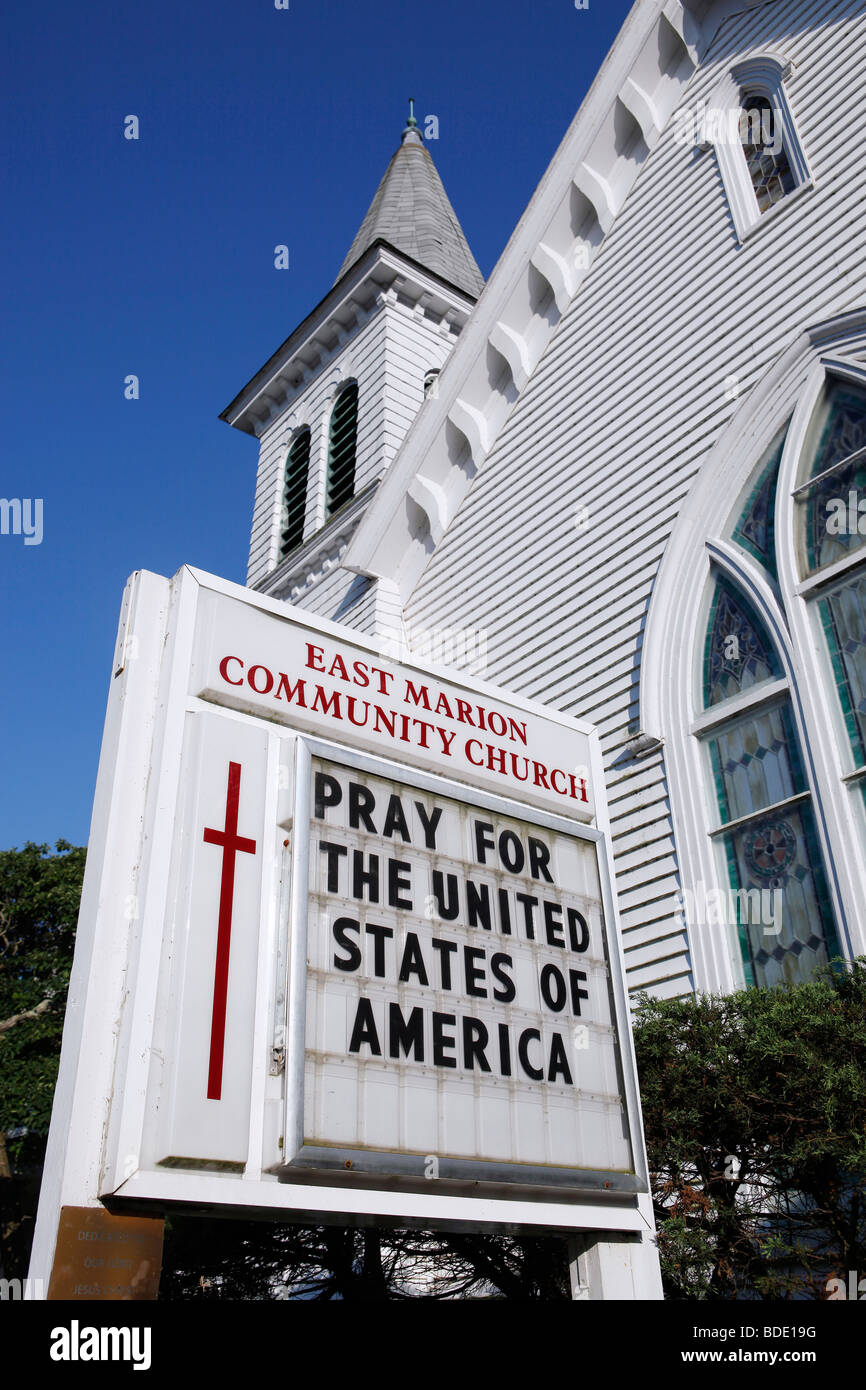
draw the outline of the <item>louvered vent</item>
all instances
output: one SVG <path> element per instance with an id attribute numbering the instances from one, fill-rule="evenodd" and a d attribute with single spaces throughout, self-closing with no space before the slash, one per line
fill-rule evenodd
<path id="1" fill-rule="evenodd" d="M 358 383 L 351 383 L 342 390 L 335 403 L 330 421 L 327 497 L 327 515 L 331 516 L 354 495 L 357 425 Z"/>
<path id="2" fill-rule="evenodd" d="M 283 528 L 281 535 L 280 561 L 303 541 L 311 441 L 310 429 L 304 429 L 296 437 L 291 446 L 286 464 L 283 500 Z"/>

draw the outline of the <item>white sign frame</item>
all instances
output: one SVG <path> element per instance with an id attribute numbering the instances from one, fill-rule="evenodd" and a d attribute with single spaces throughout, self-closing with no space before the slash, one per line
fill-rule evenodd
<path id="1" fill-rule="evenodd" d="M 438 1182 L 458 1184 L 511 1184 L 516 1189 L 564 1189 L 581 1195 L 610 1193 L 635 1194 L 649 1191 L 648 1173 L 642 1144 L 639 1099 L 632 1068 L 622 1054 L 623 1038 L 630 1047 L 631 1034 L 622 965 L 611 925 L 616 920 L 609 859 L 603 831 L 537 808 L 411 768 L 397 768 L 391 762 L 301 734 L 296 747 L 291 906 L 292 930 L 288 1008 L 286 1075 L 287 1084 L 285 1133 L 287 1148 L 292 1135 L 292 1158 L 287 1161 L 286 1173 L 305 1168 L 337 1170 L 351 1166 L 353 1172 L 383 1174 L 394 1180 L 423 1178 L 423 1166 L 416 1155 L 348 1148 L 335 1151 L 304 1144 L 304 1071 L 306 1056 L 306 983 L 308 876 L 310 837 L 311 764 L 316 757 L 352 770 L 384 778 L 398 776 L 404 785 L 462 802 L 466 805 L 505 816 L 594 845 L 602 899 L 603 927 L 610 978 L 610 995 L 618 1045 L 618 1071 L 634 1167 L 630 1174 L 614 1170 L 566 1169 L 452 1158 L 438 1154 Z"/>
<path id="2" fill-rule="evenodd" d="M 635 1233 L 649 1239 L 653 1232 L 621 944 L 612 889 L 612 868 L 599 738 L 590 725 L 474 679 L 410 658 L 407 664 L 435 681 L 456 682 L 484 697 L 505 699 L 529 716 L 562 726 L 563 736 L 583 738 L 592 787 L 596 792 L 594 826 L 413 764 L 355 754 L 347 745 L 198 697 L 189 686 L 199 596 L 208 592 L 309 629 L 311 636 L 352 644 L 381 659 L 379 646 L 364 635 L 187 566 L 171 580 L 141 570 L 131 577 L 124 595 L 94 805 L 91 840 L 31 1270 L 48 1280 L 62 1205 L 160 1211 L 175 1206 L 272 1213 L 310 1222 L 380 1220 L 394 1224 Z M 222 719 L 269 732 L 269 769 L 290 742 L 301 759 L 319 754 L 335 762 L 387 770 L 388 775 L 434 787 L 444 795 L 596 841 L 612 989 L 633 1160 L 642 1185 L 632 1192 L 599 1186 L 592 1191 L 514 1185 L 495 1172 L 420 1185 L 372 1172 L 356 1173 L 351 1182 L 297 1168 L 278 1176 L 250 1151 L 242 1172 L 143 1167 L 140 1141 L 147 1108 L 147 1062 L 152 1036 L 173 830 L 171 808 L 177 804 L 184 725 L 191 711 L 218 711 Z M 268 972 L 265 957 L 281 948 L 278 910 L 262 902 L 260 982 Z M 266 1000 L 259 1000 L 254 1026 L 258 1055 L 271 1050 L 272 1024 Z M 310 801 L 296 777 L 294 823 L 308 826 Z M 268 1077 L 258 1072 L 253 1086 L 252 1113 L 261 1117 Z M 276 778 L 269 783 L 267 817 L 278 826 Z M 143 903 L 121 931 L 127 905 L 143 887 Z M 292 874 L 292 894 L 302 892 L 302 876 Z"/>

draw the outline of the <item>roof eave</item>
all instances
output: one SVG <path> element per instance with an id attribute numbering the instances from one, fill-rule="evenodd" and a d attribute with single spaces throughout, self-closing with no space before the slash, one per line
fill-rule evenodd
<path id="1" fill-rule="evenodd" d="M 264 421 L 255 407 L 270 398 L 270 392 L 276 382 L 315 335 L 328 324 L 347 300 L 353 299 L 379 268 L 385 267 L 395 277 L 407 275 L 423 288 L 436 287 L 461 315 L 470 313 L 476 301 L 469 292 L 453 284 L 378 237 L 340 278 L 325 296 L 271 356 L 218 417 L 230 425 L 257 437 Z M 377 283 L 376 294 L 384 286 Z"/>
<path id="2" fill-rule="evenodd" d="M 654 148 L 722 17 L 752 7 L 762 0 L 637 0 L 495 267 L 473 313 L 439 379 L 437 397 L 428 399 L 414 420 L 342 562 L 351 571 L 393 581 L 405 603 L 509 415 L 513 402 L 490 384 L 486 363 L 489 345 L 497 350 L 511 372 L 519 395 L 554 332 L 523 336 L 516 306 L 526 303 L 523 282 L 531 265 L 549 283 L 559 322 L 588 271 L 574 270 L 578 237 L 561 236 L 572 220 L 563 214 L 574 186 L 595 215 L 598 234 L 595 255 L 629 192 L 628 171 L 616 165 L 632 162 L 631 183 L 640 162 L 622 160 L 616 152 L 614 121 L 618 102 L 634 117 L 648 153 Z M 659 50 L 658 29 L 664 23 L 678 35 L 682 46 L 682 83 L 675 89 L 660 70 L 657 85 L 649 94 L 644 89 L 651 62 Z M 449 423 L 463 438 L 474 467 L 457 467 L 446 440 Z M 412 521 L 423 512 L 430 533 L 421 545 Z M 605 149 L 614 150 L 614 157 L 603 163 Z"/>

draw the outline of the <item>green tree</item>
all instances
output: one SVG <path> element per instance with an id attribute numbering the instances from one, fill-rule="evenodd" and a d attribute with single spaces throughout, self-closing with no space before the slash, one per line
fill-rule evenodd
<path id="1" fill-rule="evenodd" d="M 60 839 L 53 854 L 46 844 L 27 843 L 24 847 L 0 852 L 0 1265 L 7 1278 L 25 1275 L 39 1182 L 58 1067 L 62 1029 L 86 851 Z"/>
<path id="2" fill-rule="evenodd" d="M 747 1297 L 821 1298 L 828 1279 L 866 1268 L 866 966 L 861 960 L 849 968 L 836 968 L 794 988 L 747 989 L 726 997 L 706 996 L 661 1001 L 644 996 L 637 1006 L 634 1032 L 663 1276 L 668 1297 L 712 1299 Z"/>

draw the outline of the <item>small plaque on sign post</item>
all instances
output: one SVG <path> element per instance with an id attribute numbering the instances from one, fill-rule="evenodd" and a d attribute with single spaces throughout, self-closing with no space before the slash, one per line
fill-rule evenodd
<path id="1" fill-rule="evenodd" d="M 101 1208 L 63 1206 L 61 1210 L 55 1257 L 47 1296 L 48 1300 L 82 1301 L 154 1301 L 157 1296 L 161 1268 L 164 1226 L 163 1218 L 146 1218 L 115 1215 Z"/>

